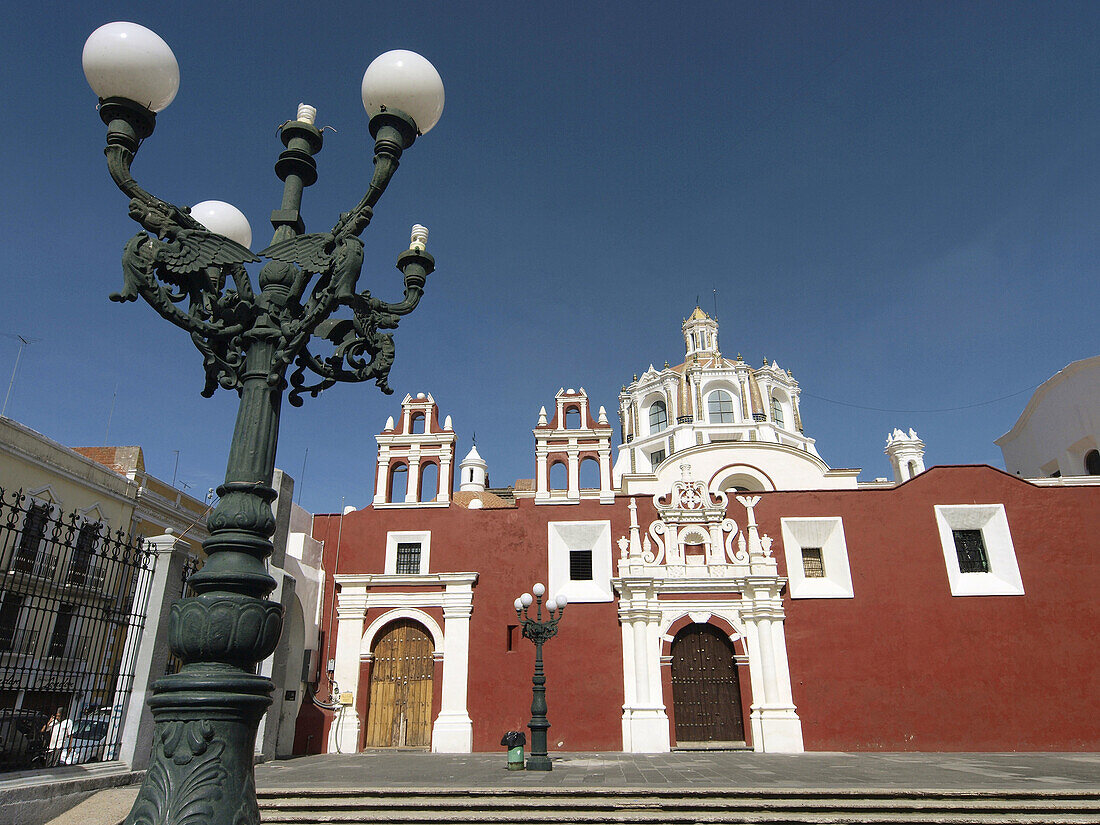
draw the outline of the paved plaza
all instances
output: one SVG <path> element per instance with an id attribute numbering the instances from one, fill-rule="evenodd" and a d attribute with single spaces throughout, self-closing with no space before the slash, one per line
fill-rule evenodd
<path id="1" fill-rule="evenodd" d="M 323 788 L 448 788 L 579 787 L 623 788 L 639 786 L 756 789 L 795 788 L 923 789 L 970 790 L 1100 789 L 1100 754 L 810 753 L 795 755 L 696 751 L 654 755 L 611 753 L 578 753 L 554 755 L 552 772 L 507 771 L 503 753 L 451 755 L 403 751 L 383 751 L 303 757 L 258 765 L 255 772 L 258 789 Z"/>

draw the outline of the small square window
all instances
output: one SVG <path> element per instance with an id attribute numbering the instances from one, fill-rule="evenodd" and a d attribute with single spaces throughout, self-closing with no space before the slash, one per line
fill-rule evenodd
<path id="1" fill-rule="evenodd" d="M 418 543 L 399 543 L 397 547 L 396 567 L 395 572 L 399 575 L 416 575 L 420 573 L 420 565 L 421 545 Z"/>
<path id="2" fill-rule="evenodd" d="M 589 549 L 585 550 L 569 550 L 570 572 L 570 581 L 593 581 L 593 561 L 592 550 Z"/>
<path id="3" fill-rule="evenodd" d="M 807 578 L 826 578 L 823 551 L 821 547 L 801 547 L 804 576 Z"/>
<path id="4" fill-rule="evenodd" d="M 961 573 L 986 573 L 990 572 L 989 560 L 983 540 L 981 530 L 969 529 L 952 530 L 959 567 Z"/>
<path id="5" fill-rule="evenodd" d="M 650 458 L 651 466 L 655 468 L 665 459 L 666 455 L 665 450 L 657 450 L 650 454 Z"/>

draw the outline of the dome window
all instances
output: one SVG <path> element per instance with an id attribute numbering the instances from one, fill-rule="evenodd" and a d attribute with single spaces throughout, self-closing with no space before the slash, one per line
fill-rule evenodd
<path id="1" fill-rule="evenodd" d="M 776 426 L 781 427 L 785 427 L 783 407 L 781 403 L 777 398 L 773 397 L 771 401 L 772 418 Z"/>
<path id="2" fill-rule="evenodd" d="M 651 406 L 649 410 L 649 414 L 650 434 L 654 434 L 666 429 L 668 425 L 668 421 L 666 405 L 663 401 L 656 401 Z"/>
<path id="3" fill-rule="evenodd" d="M 732 396 L 724 390 L 718 390 L 710 394 L 708 401 L 708 416 L 710 423 L 735 423 L 735 415 Z"/>

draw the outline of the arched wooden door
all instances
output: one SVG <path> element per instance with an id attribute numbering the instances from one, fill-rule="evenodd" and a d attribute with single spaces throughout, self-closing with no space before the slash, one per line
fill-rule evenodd
<path id="1" fill-rule="evenodd" d="M 368 748 L 385 747 L 429 747 L 431 742 L 432 682 L 434 668 L 432 640 L 420 624 L 408 619 L 400 619 L 387 626 L 372 646 L 373 662 L 371 671 L 368 715 L 364 747 Z"/>
<path id="2" fill-rule="evenodd" d="M 739 684 L 733 648 L 727 636 L 709 624 L 692 624 L 677 633 L 671 647 L 671 667 L 675 734 L 677 744 L 743 742 L 745 738 Z"/>

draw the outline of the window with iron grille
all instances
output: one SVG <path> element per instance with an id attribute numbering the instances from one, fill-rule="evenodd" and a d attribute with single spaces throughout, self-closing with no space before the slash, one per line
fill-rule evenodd
<path id="1" fill-rule="evenodd" d="M 961 573 L 987 573 L 991 571 L 986 550 L 982 537 L 981 530 L 966 529 L 952 531 L 959 567 Z"/>
<path id="2" fill-rule="evenodd" d="M 569 550 L 570 572 L 570 581 L 589 581 L 593 580 L 593 557 L 592 550 L 588 549 L 584 550 Z"/>
<path id="3" fill-rule="evenodd" d="M 710 423 L 735 423 L 735 418 L 732 395 L 724 390 L 718 390 L 710 394 L 708 401 L 708 415 Z"/>
<path id="4" fill-rule="evenodd" d="M 823 555 L 823 551 L 821 547 L 803 547 L 801 550 L 804 576 L 807 578 L 825 578 L 825 573 Z"/>
<path id="5" fill-rule="evenodd" d="M 421 543 L 399 543 L 397 547 L 397 551 L 395 572 L 398 574 L 415 575 L 420 573 Z"/>
<path id="6" fill-rule="evenodd" d="M 16 649 L 18 625 L 24 602 L 24 595 L 8 591 L 0 594 L 0 650 L 6 651 Z"/>
<path id="7" fill-rule="evenodd" d="M 67 650 L 70 627 L 72 621 L 74 606 L 69 604 L 60 604 L 57 609 L 54 626 L 49 645 L 48 656 L 52 658 L 65 656 L 68 652 Z"/>
<path id="8" fill-rule="evenodd" d="M 30 572 L 24 568 L 33 567 L 38 555 L 41 543 L 45 535 L 50 508 L 44 504 L 34 504 L 26 512 L 23 529 L 17 550 L 15 567 L 22 572 Z"/>
<path id="9" fill-rule="evenodd" d="M 101 523 L 86 522 L 80 528 L 70 559 L 66 583 L 82 586 L 89 583 L 89 572 L 94 550 L 98 541 Z"/>

